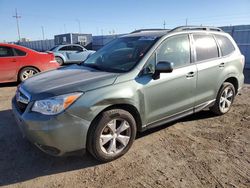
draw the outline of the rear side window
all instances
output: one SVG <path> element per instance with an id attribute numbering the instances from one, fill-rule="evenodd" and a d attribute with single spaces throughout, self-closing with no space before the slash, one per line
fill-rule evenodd
<path id="1" fill-rule="evenodd" d="M 225 56 L 231 54 L 235 49 L 234 45 L 232 43 L 227 37 L 219 35 L 215 35 L 216 38 L 219 44 L 222 54 L 222 56 Z"/>
<path id="2" fill-rule="evenodd" d="M 179 35 L 168 38 L 164 41 L 157 51 L 157 61 L 165 61 L 174 63 L 174 67 L 180 67 L 186 65 L 188 65 L 190 62 L 190 48 L 189 39 L 188 35 Z"/>
<path id="3" fill-rule="evenodd" d="M 82 50 L 84 49 L 79 46 L 72 46 L 72 51 L 84 51 Z"/>
<path id="4" fill-rule="evenodd" d="M 3 46 L 0 46 L 0 57 L 9 57 L 14 56 L 14 54 L 12 48 Z"/>
<path id="5" fill-rule="evenodd" d="M 18 49 L 14 48 L 16 55 L 17 56 L 25 56 L 26 54 L 27 53 L 23 51 Z"/>
<path id="6" fill-rule="evenodd" d="M 59 51 L 72 51 L 72 50 L 71 46 L 65 46 L 61 48 L 60 47 Z"/>
<path id="7" fill-rule="evenodd" d="M 217 45 L 212 35 L 206 35 L 198 34 L 194 34 L 193 36 L 195 44 L 196 54 L 196 60 L 199 61 L 207 60 L 219 57 L 219 53 Z"/>

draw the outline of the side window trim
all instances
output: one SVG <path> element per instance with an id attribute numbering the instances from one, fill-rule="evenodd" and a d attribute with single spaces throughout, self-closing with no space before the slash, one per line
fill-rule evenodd
<path id="1" fill-rule="evenodd" d="M 192 63 L 197 63 L 197 57 L 196 59 L 197 55 L 196 57 L 196 52 L 194 38 L 193 33 L 188 34 L 190 35 L 190 37 L 191 41 L 190 41 L 192 48 L 192 59 L 193 59 Z"/>
<path id="2" fill-rule="evenodd" d="M 190 49 L 191 57 L 190 55 L 191 59 L 190 63 L 192 64 L 196 62 L 196 54 L 195 45 L 193 37 L 193 35 L 191 32 L 189 35 L 190 45 Z"/>
<path id="3" fill-rule="evenodd" d="M 217 34 L 215 35 L 216 34 L 213 35 L 217 43 L 219 50 L 220 48 L 220 53 L 221 57 L 220 55 L 221 58 L 226 57 L 228 57 L 231 56 L 234 52 L 235 54 L 236 48 L 235 46 L 229 38 L 223 35 L 219 35 Z M 223 55 L 222 51 L 222 47 L 221 47 L 217 38 L 216 35 L 219 36 L 224 37 L 228 39 L 232 45 L 232 47 L 235 49 L 233 51 L 226 55 Z"/>
<path id="4" fill-rule="evenodd" d="M 219 54 L 219 58 L 223 57 L 221 49 L 217 39 L 216 38 L 214 34 L 212 34 L 213 37 L 216 43 Z"/>
<path id="5" fill-rule="evenodd" d="M 156 60 L 155 64 L 157 64 L 158 60 L 158 51 L 161 46 L 162 45 L 163 45 L 165 41 L 166 41 L 172 37 L 180 36 L 182 35 L 186 35 L 188 37 L 189 45 L 190 56 L 190 60 L 189 60 L 190 62 L 184 65 L 176 67 L 174 67 L 174 70 L 177 69 L 185 67 L 192 65 L 192 59 L 193 61 L 192 56 L 192 54 L 191 49 L 192 51 L 191 45 L 190 34 L 175 34 L 177 35 L 173 35 L 166 38 L 159 44 L 154 52 L 155 54 L 155 62 Z"/>
<path id="6" fill-rule="evenodd" d="M 199 61 L 197 61 L 197 56 L 195 42 L 194 38 L 194 34 L 203 35 L 205 34 L 203 33 L 192 33 L 192 39 L 194 50 L 194 62 L 195 64 L 204 63 L 208 61 L 211 61 L 216 60 L 221 58 L 220 54 L 220 50 L 218 49 L 220 49 L 218 45 L 216 40 L 214 39 L 216 44 L 218 52 L 218 57 L 216 57 L 212 58 Z M 214 36 L 210 33 L 208 35 L 212 36 L 214 38 Z"/>
<path id="7" fill-rule="evenodd" d="M 23 51 L 25 54 L 26 55 L 18 55 L 17 51 L 15 51 L 20 49 L 12 48 L 13 52 L 15 57 L 23 57 L 27 56 L 27 53 Z M 21 49 L 20 51 L 22 51 Z"/>

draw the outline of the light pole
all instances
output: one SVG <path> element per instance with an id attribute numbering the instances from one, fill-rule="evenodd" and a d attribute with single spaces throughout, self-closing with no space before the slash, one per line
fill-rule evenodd
<path id="1" fill-rule="evenodd" d="M 164 21 L 163 25 L 165 30 L 166 27 L 166 21 L 164 19 Z"/>
<path id="2" fill-rule="evenodd" d="M 41 26 L 42 32 L 42 37 L 44 41 L 45 39 L 44 32 L 44 28 L 45 27 Z"/>
<path id="3" fill-rule="evenodd" d="M 19 25 L 19 18 L 20 20 L 21 16 L 19 16 L 17 12 L 17 7 L 15 10 L 15 15 L 12 17 L 16 18 L 17 30 L 18 31 L 19 43 L 21 40 L 20 32 Z"/>
<path id="4" fill-rule="evenodd" d="M 76 19 L 76 21 L 78 24 L 79 29 L 79 33 L 81 33 L 81 24 L 79 19 Z"/>

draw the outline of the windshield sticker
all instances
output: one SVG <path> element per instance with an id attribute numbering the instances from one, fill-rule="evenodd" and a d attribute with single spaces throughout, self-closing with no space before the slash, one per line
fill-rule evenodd
<path id="1" fill-rule="evenodd" d="M 139 40 L 150 40 L 151 41 L 156 39 L 158 37 L 154 36 L 142 36 L 144 37 L 140 37 Z"/>

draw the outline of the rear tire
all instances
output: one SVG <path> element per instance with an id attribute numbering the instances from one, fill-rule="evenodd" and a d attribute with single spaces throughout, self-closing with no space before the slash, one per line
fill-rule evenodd
<path id="1" fill-rule="evenodd" d="M 20 82 L 21 82 L 33 76 L 38 73 L 39 73 L 39 70 L 33 67 L 26 67 L 22 69 L 21 70 L 19 73 L 18 78 Z"/>
<path id="2" fill-rule="evenodd" d="M 221 87 L 217 96 L 215 104 L 210 108 L 211 111 L 217 115 L 222 115 L 226 113 L 230 110 L 234 100 L 235 96 L 235 90 L 234 86 L 230 83 L 229 82 L 225 82 Z"/>
<path id="3" fill-rule="evenodd" d="M 114 160 L 122 156 L 129 150 L 132 145 L 136 135 L 136 124 L 135 120 L 132 115 L 128 112 L 124 110 L 120 109 L 114 109 L 112 110 L 104 111 L 93 123 L 89 130 L 87 144 L 87 150 L 98 160 L 102 162 L 106 162 Z"/>
<path id="4" fill-rule="evenodd" d="M 60 57 L 56 56 L 55 59 L 58 63 L 61 67 L 64 63 L 63 59 Z"/>

